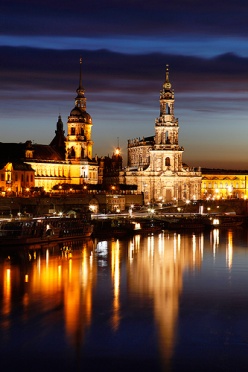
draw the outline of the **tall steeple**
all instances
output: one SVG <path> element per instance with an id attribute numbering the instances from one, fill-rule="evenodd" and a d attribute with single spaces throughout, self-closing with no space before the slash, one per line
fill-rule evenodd
<path id="1" fill-rule="evenodd" d="M 178 120 L 174 116 L 174 91 L 170 82 L 169 77 L 169 67 L 170 66 L 166 65 L 165 81 L 162 88 L 160 92 L 160 116 L 155 121 L 155 144 L 157 149 L 162 148 L 164 149 L 164 145 L 168 145 L 175 150 L 178 148 Z"/>
<path id="2" fill-rule="evenodd" d="M 84 159 L 92 159 L 92 150 L 93 142 L 91 139 L 92 123 L 92 119 L 90 115 L 86 112 L 86 103 L 85 90 L 82 83 L 82 58 L 80 58 L 79 85 L 76 91 L 78 96 L 75 99 L 75 106 L 71 111 L 67 121 L 68 133 L 66 139 L 66 159 L 72 162 L 78 162 Z"/>
<path id="3" fill-rule="evenodd" d="M 78 107 L 84 110 L 85 112 L 86 108 L 86 98 L 84 94 L 85 94 L 85 89 L 83 88 L 82 81 L 82 57 L 80 57 L 80 68 L 79 81 L 79 85 L 76 91 L 77 92 L 77 96 L 75 99 L 75 107 Z"/>
<path id="4" fill-rule="evenodd" d="M 172 86 L 169 79 L 169 66 L 167 63 L 166 68 L 165 81 L 163 85 L 162 89 L 160 92 L 160 116 L 166 114 L 173 114 L 174 112 L 174 91 L 172 88 Z"/>

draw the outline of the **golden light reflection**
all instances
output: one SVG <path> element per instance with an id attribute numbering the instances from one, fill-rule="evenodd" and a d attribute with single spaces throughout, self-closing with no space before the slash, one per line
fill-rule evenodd
<path id="1" fill-rule="evenodd" d="M 216 252 L 218 248 L 219 244 L 219 229 L 214 229 L 212 233 L 213 237 L 212 248 L 213 246 L 213 255 L 215 259 L 216 256 Z"/>
<path id="2" fill-rule="evenodd" d="M 185 270 L 191 270 L 200 267 L 203 247 L 203 241 L 201 236 L 185 237 L 182 240 L 180 234 L 174 234 L 161 234 L 157 237 L 149 236 L 143 239 L 142 250 L 137 253 L 134 239 L 129 245 L 129 249 L 134 252 L 133 259 L 129 264 L 129 275 L 130 291 L 135 294 L 139 293 L 143 295 L 145 294 L 152 298 L 154 302 L 154 312 L 159 334 L 159 342 L 162 358 L 167 361 L 171 359 L 174 347 L 176 326 L 178 314 L 179 300 L 180 294 L 182 290 L 183 274 Z"/>
<path id="3" fill-rule="evenodd" d="M 227 267 L 230 268 L 232 267 L 233 259 L 233 233 L 232 231 L 228 231 L 227 244 L 226 253 L 226 257 Z"/>
<path id="4" fill-rule="evenodd" d="M 39 306 L 39 311 L 56 316 L 57 309 L 63 309 L 65 327 L 68 340 L 75 347 L 82 343 L 84 338 L 85 328 L 89 326 L 91 322 L 92 310 L 92 296 L 93 286 L 96 280 L 97 265 L 92 256 L 92 244 L 88 243 L 82 243 L 82 247 L 74 251 L 70 250 L 65 254 L 51 255 L 48 249 L 45 252 L 45 257 L 37 256 L 37 259 L 30 268 L 30 272 L 24 276 L 25 283 L 25 293 L 23 294 L 24 318 L 29 312 L 30 305 L 35 312 L 35 306 Z M 10 291 L 11 285 L 10 278 L 10 274 L 5 276 L 5 311 L 10 311 L 6 306 L 10 301 Z M 42 297 L 43 301 L 39 302 Z"/>
<path id="5" fill-rule="evenodd" d="M 7 315 L 10 313 L 11 309 L 11 272 L 10 268 L 8 268 L 4 271 L 3 286 L 3 300 L 4 298 L 3 305 L 3 309 L 2 311 L 3 315 Z"/>
<path id="6" fill-rule="evenodd" d="M 120 249 L 119 240 L 115 241 L 112 241 L 111 246 L 111 274 L 113 285 L 114 290 L 113 297 L 113 313 L 111 323 L 112 323 L 112 327 L 115 331 L 118 329 L 120 321 L 120 298 L 119 300 L 120 294 Z"/>
<path id="7" fill-rule="evenodd" d="M 64 304 L 65 322 L 68 339 L 77 347 L 83 341 L 85 330 L 91 323 L 92 309 L 92 297 L 93 285 L 96 278 L 96 270 L 97 266 L 93 264 L 91 254 L 85 247 L 81 252 L 80 257 L 75 256 L 73 252 L 70 258 L 67 262 L 68 265 L 67 270 L 67 274 L 64 278 L 63 284 L 64 292 Z M 66 269 L 63 273 L 66 274 Z"/>

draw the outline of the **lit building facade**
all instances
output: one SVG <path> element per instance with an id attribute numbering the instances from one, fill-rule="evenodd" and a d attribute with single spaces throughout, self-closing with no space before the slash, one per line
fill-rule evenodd
<path id="1" fill-rule="evenodd" d="M 34 171 L 30 165 L 21 163 L 14 163 L 8 162 L 8 163 L 0 165 L 0 190 L 2 195 L 10 196 L 13 194 L 17 194 L 21 192 L 23 194 L 27 193 L 28 194 L 31 188 L 34 187 L 35 182 Z"/>
<path id="2" fill-rule="evenodd" d="M 23 193 L 24 188 L 31 187 L 42 188 L 45 192 L 50 192 L 55 186 L 63 184 L 77 185 L 94 184 L 98 184 L 98 164 L 96 159 L 92 159 L 92 150 L 93 142 L 91 138 L 93 125 L 91 117 L 86 111 L 86 104 L 85 91 L 82 85 L 82 62 L 80 59 L 80 73 L 79 86 L 77 90 L 77 96 L 75 100 L 75 106 L 71 111 L 67 123 L 67 136 L 64 135 L 63 122 L 59 115 L 55 136 L 49 145 L 36 144 L 29 141 L 17 144 L 11 143 L 0 143 L 0 154 L 3 165 L 1 173 L 5 173 L 5 168 L 9 162 L 13 165 L 8 172 L 10 181 L 3 180 L 2 188 L 2 192 L 12 192 L 16 194 Z M 19 175 L 20 181 L 14 182 L 17 176 L 17 171 L 13 170 L 21 163 L 29 167 L 33 178 L 31 183 L 31 175 L 25 183 Z"/>
<path id="3" fill-rule="evenodd" d="M 179 144 L 178 140 L 179 130 L 178 120 L 174 115 L 174 93 L 169 78 L 169 70 L 167 65 L 165 80 L 160 95 L 160 115 L 155 121 L 155 136 L 139 139 L 128 140 L 128 165 L 124 171 L 120 172 L 120 183 L 135 184 L 138 186 L 138 192 L 143 192 L 145 203 L 154 202 L 169 202 L 173 200 L 188 200 L 200 199 L 201 191 L 201 171 L 190 167 L 183 163 L 182 157 L 184 150 Z"/>
<path id="4" fill-rule="evenodd" d="M 205 200 L 238 199 L 247 199 L 248 195 L 248 172 L 243 170 L 237 170 L 215 169 L 202 169 L 202 182 L 201 199 Z"/>

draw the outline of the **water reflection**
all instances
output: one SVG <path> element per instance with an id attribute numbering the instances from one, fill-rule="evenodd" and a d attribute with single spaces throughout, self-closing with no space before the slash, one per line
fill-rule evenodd
<path id="1" fill-rule="evenodd" d="M 127 359 L 144 358 L 144 364 L 149 357 L 154 363 L 162 359 L 164 368 L 172 367 L 183 356 L 178 354 L 183 338 L 178 328 L 182 329 L 182 320 L 183 308 L 180 304 L 182 295 L 192 294 L 192 288 L 198 285 L 195 274 L 203 281 L 206 274 L 205 287 L 208 286 L 206 266 L 212 271 L 215 264 L 225 255 L 225 268 L 230 272 L 234 268 L 235 260 L 247 259 L 240 250 L 240 245 L 247 245 L 247 232 L 243 230 L 242 235 L 230 230 L 222 232 L 216 229 L 207 234 L 191 234 L 163 233 L 153 236 L 138 236 L 125 240 L 94 241 L 90 240 L 65 247 L 49 247 L 31 251 L 20 250 L 18 258 L 10 253 L 2 257 L 0 264 L 0 288 L 2 296 L 0 305 L 1 327 L 0 336 L 5 342 L 1 347 L 1 355 L 4 360 L 4 352 L 14 346 L 13 334 L 20 332 L 24 329 L 28 336 L 28 342 L 22 346 L 22 351 L 29 352 L 33 347 L 33 337 L 42 351 L 48 342 L 59 334 L 61 339 L 58 345 L 50 345 L 52 352 L 59 355 L 65 353 L 64 357 L 71 363 L 80 358 L 83 366 L 89 356 L 98 358 L 99 353 L 106 358 L 119 358 L 121 348 L 121 357 Z M 128 325 L 143 319 L 142 325 L 137 325 L 136 334 Z M 154 328 L 149 336 L 151 341 L 147 337 L 145 323 Z M 144 335 L 135 342 L 136 349 L 132 348 L 132 341 L 137 334 Z M 100 334 L 107 339 L 108 343 L 99 341 Z M 152 347 L 147 356 L 147 345 L 150 341 Z M 34 336 L 31 330 L 34 325 L 38 333 Z M 65 370 L 69 367 L 61 363 L 60 370 Z M 99 330 L 103 333 L 103 322 L 106 335 L 102 335 Z M 117 341 L 123 346 L 118 350 Z M 183 290 L 186 281 L 187 291 Z M 126 333 L 129 333 L 128 343 Z M 156 349 L 160 355 L 158 359 Z"/>
<path id="2" fill-rule="evenodd" d="M 173 353 L 174 346 L 179 304 L 179 299 L 183 284 L 183 274 L 185 270 L 192 270 L 196 268 L 200 268 L 203 249 L 203 235 L 186 237 L 179 234 L 161 234 L 157 237 L 149 236 L 143 241 L 142 248 L 137 236 L 129 247 L 131 260 L 129 260 L 129 284 L 130 294 L 134 293 L 138 293 L 143 296 L 148 296 L 153 299 L 154 313 L 154 318 L 157 326 L 159 337 L 158 341 L 162 357 L 166 360 L 170 359 Z"/>

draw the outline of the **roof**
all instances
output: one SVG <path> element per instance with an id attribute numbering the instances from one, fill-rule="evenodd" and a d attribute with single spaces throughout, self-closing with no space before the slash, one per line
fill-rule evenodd
<path id="1" fill-rule="evenodd" d="M 23 143 L 0 143 L 0 156 L 1 162 L 5 162 L 4 163 L 8 162 L 12 162 L 17 161 L 24 160 L 25 156 L 25 151 L 26 145 Z"/>
<path id="2" fill-rule="evenodd" d="M 33 144 L 32 147 L 34 151 L 32 160 L 41 161 L 46 161 L 50 160 L 55 161 L 63 161 L 64 159 L 60 153 L 56 151 L 53 147 L 49 145 Z"/>
<path id="3" fill-rule="evenodd" d="M 248 170 L 240 170 L 228 169 L 212 168 L 214 169 L 208 168 L 201 168 L 201 172 L 203 176 L 204 174 L 215 175 L 236 175 L 234 174 L 244 175 L 248 174 Z"/>
<path id="4" fill-rule="evenodd" d="M 0 143 L 0 162 L 5 164 L 8 162 L 16 163 L 20 163 L 26 161 L 30 162 L 31 161 L 64 161 L 63 156 L 52 147 L 53 146 L 48 145 L 32 144 L 29 140 L 25 143 Z M 25 151 L 28 147 L 29 150 L 33 150 L 33 158 L 25 158 Z"/>

